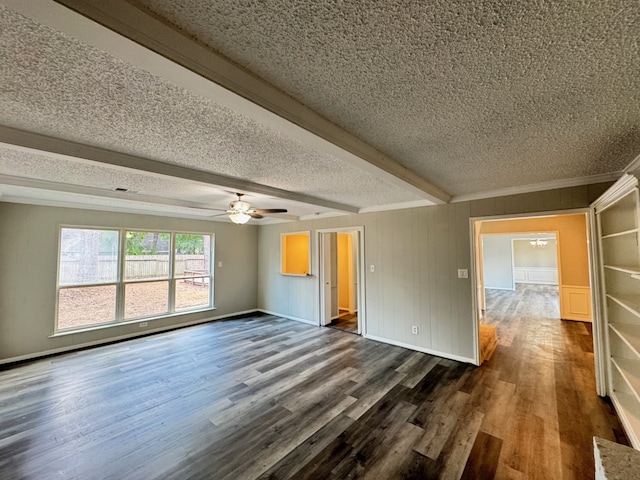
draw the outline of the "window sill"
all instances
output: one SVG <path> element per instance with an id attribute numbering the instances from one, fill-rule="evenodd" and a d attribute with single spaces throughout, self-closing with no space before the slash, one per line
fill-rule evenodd
<path id="1" fill-rule="evenodd" d="M 65 330 L 54 333 L 47 338 L 65 337 L 65 336 L 88 332 L 107 329 L 115 327 L 144 323 L 175 317 L 181 316 L 188 314 L 211 311 L 217 310 L 215 307 L 205 307 L 207 308 L 191 309 L 155 317 L 146 317 L 124 321 L 85 327 L 71 330 Z"/>

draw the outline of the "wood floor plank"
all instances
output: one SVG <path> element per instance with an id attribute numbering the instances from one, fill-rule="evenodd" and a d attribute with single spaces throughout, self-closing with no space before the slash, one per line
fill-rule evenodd
<path id="1" fill-rule="evenodd" d="M 498 465 L 499 458 L 502 445 L 502 440 L 484 432 L 480 431 L 477 436 L 470 453 L 461 478 L 463 480 L 487 479 L 494 478 Z"/>

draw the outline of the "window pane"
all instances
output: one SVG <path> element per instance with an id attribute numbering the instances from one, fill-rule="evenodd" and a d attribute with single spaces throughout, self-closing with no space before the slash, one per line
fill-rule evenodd
<path id="1" fill-rule="evenodd" d="M 125 280 L 144 280 L 168 278 L 169 271 L 170 233 L 143 232 L 129 231 L 126 236 Z"/>
<path id="2" fill-rule="evenodd" d="M 59 285 L 76 285 L 110 283 L 117 281 L 118 265 L 118 231 L 89 229 L 61 228 Z"/>
<path id="3" fill-rule="evenodd" d="M 116 285 L 107 285 L 105 286 L 85 287 L 61 289 L 59 292 L 58 313 L 58 329 L 78 328 L 115 321 L 116 297 Z"/>
<path id="4" fill-rule="evenodd" d="M 176 234 L 175 239 L 175 277 L 179 278 L 203 275 L 209 275 L 211 259 L 211 235 L 187 234 Z"/>
<path id="5" fill-rule="evenodd" d="M 209 277 L 196 277 L 182 280 L 176 280 L 175 295 L 176 293 L 175 306 L 176 310 L 199 307 L 208 307 L 210 302 L 209 297 L 210 290 L 209 287 Z"/>
<path id="6" fill-rule="evenodd" d="M 168 312 L 168 281 L 161 282 L 147 282 L 126 284 L 125 289 L 125 319 L 149 316 L 154 316 Z"/>

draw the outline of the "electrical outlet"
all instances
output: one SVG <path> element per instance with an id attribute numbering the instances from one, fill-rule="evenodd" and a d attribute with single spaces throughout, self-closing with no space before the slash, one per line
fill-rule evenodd
<path id="1" fill-rule="evenodd" d="M 140 328 L 147 327 L 148 323 L 146 322 L 142 322 L 139 324 Z"/>
<path id="2" fill-rule="evenodd" d="M 411 327 L 412 333 L 412 334 L 417 335 L 418 335 L 418 326 L 415 326 L 415 325 Z"/>

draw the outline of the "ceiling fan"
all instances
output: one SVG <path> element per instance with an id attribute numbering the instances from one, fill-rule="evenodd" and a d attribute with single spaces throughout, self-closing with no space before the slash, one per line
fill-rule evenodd
<path id="1" fill-rule="evenodd" d="M 252 218 L 258 219 L 263 218 L 262 214 L 281 213 L 286 213 L 288 209 L 259 209 L 251 208 L 251 204 L 241 199 L 244 194 L 236 193 L 238 199 L 231 202 L 229 208 L 226 212 L 232 222 L 236 224 L 245 224 Z"/>

